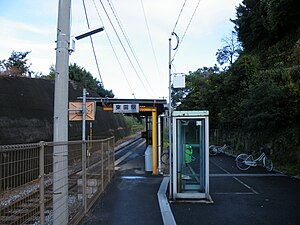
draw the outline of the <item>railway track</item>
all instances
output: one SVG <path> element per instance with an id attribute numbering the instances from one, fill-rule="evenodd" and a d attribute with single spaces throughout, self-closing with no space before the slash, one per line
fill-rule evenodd
<path id="1" fill-rule="evenodd" d="M 19 192 L 15 191 L 10 196 L 16 196 L 19 198 L 16 200 L 9 201 L 9 197 L 1 201 L 7 202 L 6 206 L 1 206 L 0 213 L 0 225 L 15 224 L 34 224 L 39 213 L 40 199 L 38 185 L 34 183 L 26 186 L 22 188 Z M 44 196 L 44 201 L 46 206 L 50 204 L 52 200 L 52 185 L 48 181 L 48 185 L 44 185 L 46 190 Z"/>
<path id="2" fill-rule="evenodd" d="M 24 186 L 10 193 L 6 193 L 0 200 L 0 225 L 38 224 L 39 224 L 40 212 L 40 201 L 39 180 L 35 180 Z M 132 154 L 131 148 L 138 145 L 139 146 L 145 142 L 141 138 L 136 138 L 133 142 L 126 144 L 120 148 L 115 151 L 115 158 L 118 165 L 120 163 Z M 52 209 L 52 199 L 53 195 L 52 186 L 52 180 L 51 175 L 46 178 L 44 183 L 45 189 L 44 188 L 45 217 L 50 216 Z M 68 182 L 69 190 L 69 194 L 76 195 L 78 188 L 78 180 L 81 179 L 81 168 L 76 164 L 70 173 L 69 171 L 69 184 Z M 91 172 L 101 166 L 102 162 L 99 157 L 90 161 L 89 168 Z"/>

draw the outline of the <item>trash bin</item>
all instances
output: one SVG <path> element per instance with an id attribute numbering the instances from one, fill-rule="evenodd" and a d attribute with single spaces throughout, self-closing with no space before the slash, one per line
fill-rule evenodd
<path id="1" fill-rule="evenodd" d="M 148 145 L 148 146 L 145 152 L 145 171 L 148 172 L 152 172 L 152 145 Z"/>

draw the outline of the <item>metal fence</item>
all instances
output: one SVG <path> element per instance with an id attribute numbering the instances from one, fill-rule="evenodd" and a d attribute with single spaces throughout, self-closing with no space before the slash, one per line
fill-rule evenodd
<path id="1" fill-rule="evenodd" d="M 63 196 L 68 200 L 67 207 L 58 213 L 68 213 L 68 224 L 77 224 L 97 199 L 110 181 L 114 173 L 114 137 L 105 139 L 90 141 L 72 141 L 63 143 L 43 142 L 32 144 L 12 145 L 0 146 L 0 225 L 13 224 L 54 224 L 53 215 L 56 209 L 52 209 L 55 202 L 53 187 L 53 180 L 57 172 L 53 165 L 53 149 L 58 146 L 68 146 L 68 156 L 64 158 L 68 169 L 67 174 L 67 196 Z"/>

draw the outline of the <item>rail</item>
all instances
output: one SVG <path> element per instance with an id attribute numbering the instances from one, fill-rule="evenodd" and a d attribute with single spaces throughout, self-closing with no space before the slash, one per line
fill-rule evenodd
<path id="1" fill-rule="evenodd" d="M 89 141 L 73 141 L 57 143 L 59 142 L 43 142 L 31 144 L 11 145 L 0 146 L 0 225 L 9 224 L 53 224 L 53 193 L 52 189 L 54 172 L 53 174 L 53 146 L 59 146 L 68 145 L 68 157 L 66 157 L 68 165 L 68 208 L 69 224 L 77 224 L 101 193 L 102 193 L 114 174 L 114 137 L 105 139 Z M 85 164 L 82 163 L 82 145 L 87 153 Z M 82 172 L 84 167 L 82 166 L 85 165 L 86 173 Z M 82 186 L 86 183 L 86 187 Z"/>

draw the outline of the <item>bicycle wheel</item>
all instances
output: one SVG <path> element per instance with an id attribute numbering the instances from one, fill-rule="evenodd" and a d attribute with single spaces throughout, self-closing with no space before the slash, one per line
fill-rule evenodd
<path id="1" fill-rule="evenodd" d="M 209 148 L 209 155 L 214 156 L 216 155 L 218 151 L 218 147 L 214 145 L 211 145 Z"/>
<path id="2" fill-rule="evenodd" d="M 237 165 L 238 169 L 243 170 L 248 170 L 250 167 L 250 165 L 248 165 L 245 163 L 246 162 L 244 161 L 249 159 L 249 155 L 247 154 L 241 154 L 237 156 L 235 162 L 236 160 L 236 167 Z"/>
<path id="3" fill-rule="evenodd" d="M 169 154 L 170 153 L 166 152 L 162 154 L 161 159 L 162 163 L 166 165 L 169 164 Z"/>
<path id="4" fill-rule="evenodd" d="M 224 148 L 223 153 L 226 154 L 232 155 L 233 151 L 231 147 L 228 145 Z"/>
<path id="5" fill-rule="evenodd" d="M 263 162 L 264 165 L 268 172 L 269 170 L 269 172 L 272 171 L 273 167 L 273 164 L 271 160 L 266 157 L 264 157 Z"/>

